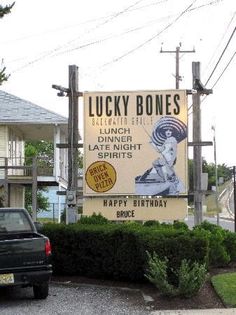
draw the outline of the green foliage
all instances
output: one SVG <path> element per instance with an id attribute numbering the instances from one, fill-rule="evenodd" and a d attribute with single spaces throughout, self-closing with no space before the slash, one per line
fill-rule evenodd
<path id="1" fill-rule="evenodd" d="M 28 158 L 37 157 L 38 159 L 38 166 L 41 167 L 53 167 L 54 151 L 54 146 L 52 142 L 50 142 L 42 140 L 37 140 L 35 141 L 27 141 L 25 144 L 25 156 Z M 80 151 L 78 151 L 78 167 L 82 168 L 83 164 L 82 165 L 83 157 Z"/>
<path id="2" fill-rule="evenodd" d="M 223 244 L 225 247 L 230 257 L 230 261 L 233 262 L 235 262 L 236 260 L 236 233 L 231 232 L 226 230 L 224 239 Z"/>
<path id="3" fill-rule="evenodd" d="M 143 225 L 143 226 L 150 227 L 148 226 L 154 227 L 152 226 L 159 227 L 160 227 L 160 222 L 158 221 L 152 220 L 148 220 L 150 221 L 145 221 Z"/>
<path id="4" fill-rule="evenodd" d="M 220 164 L 222 165 L 218 165 L 218 177 L 222 177 L 224 178 L 224 182 L 225 181 L 231 180 L 232 176 L 232 170 L 224 164 Z"/>
<path id="5" fill-rule="evenodd" d="M 187 230 L 185 231 L 189 230 L 188 225 L 184 222 L 178 221 L 174 221 L 173 226 L 173 228 L 178 229 Z"/>
<path id="6" fill-rule="evenodd" d="M 25 144 L 25 158 L 26 156 L 25 163 L 27 165 L 32 165 L 32 157 L 37 157 L 38 159 L 38 167 L 45 167 L 43 168 L 53 167 L 53 144 L 49 142 L 43 141 L 27 141 Z M 50 210 L 49 209 L 49 203 L 48 198 L 43 195 L 43 192 L 47 191 L 47 187 L 44 187 L 37 190 L 37 212 Z M 28 211 L 31 212 L 32 206 L 32 187 L 27 187 L 25 190 L 25 206 Z"/>
<path id="7" fill-rule="evenodd" d="M 134 222 L 125 224 L 115 224 L 105 220 L 102 216 L 93 214 L 92 218 L 84 218 L 84 222 L 71 225 L 57 224 L 45 224 L 43 233 L 50 238 L 53 248 L 53 265 L 55 274 L 60 274 L 133 281 L 143 281 L 147 279 L 144 275 L 148 267 L 148 258 L 146 253 L 157 253 L 158 258 L 161 262 L 159 267 L 160 277 L 166 275 L 169 285 L 165 287 L 168 294 L 176 294 L 174 288 L 178 288 L 178 294 L 184 296 L 197 292 L 205 276 L 205 269 L 214 266 L 222 266 L 236 258 L 236 234 L 226 231 L 215 225 L 208 222 L 204 222 L 193 230 L 187 230 L 181 221 L 173 224 L 161 224 L 157 225 L 149 223 L 145 226 Z M 168 259 L 166 270 L 164 263 Z M 194 278 L 195 273 L 199 274 Z"/>
<path id="8" fill-rule="evenodd" d="M 51 168 L 52 169 L 53 169 L 54 157 L 54 150 L 53 143 L 42 140 L 39 140 L 35 141 L 27 141 L 25 144 L 25 149 L 26 165 L 32 165 L 32 159 L 33 157 L 37 157 L 37 164 L 38 172 L 40 172 L 40 169 L 47 169 L 49 173 Z"/>
<path id="9" fill-rule="evenodd" d="M 206 265 L 204 264 L 200 264 L 197 262 L 195 262 L 191 265 L 186 259 L 182 260 L 180 268 L 178 272 L 179 284 L 178 288 L 179 294 L 180 296 L 187 297 L 191 297 L 193 296 L 200 290 L 204 283 L 206 279 L 207 273 Z"/>
<path id="10" fill-rule="evenodd" d="M 81 224 L 105 224 L 109 223 L 108 219 L 107 219 L 100 213 L 98 214 L 94 213 L 90 216 L 81 216 L 81 218 L 79 222 Z"/>
<path id="11" fill-rule="evenodd" d="M 40 211 L 49 211 L 49 203 L 48 198 L 43 195 L 43 191 L 47 191 L 47 189 L 48 188 L 44 187 L 37 191 L 37 210 L 38 214 Z M 29 212 L 30 214 L 32 211 L 32 188 L 30 187 L 26 187 L 25 190 L 25 206 L 26 208 Z"/>
<path id="12" fill-rule="evenodd" d="M 188 225 L 184 222 L 182 222 L 177 220 L 172 223 L 164 223 L 166 222 L 161 223 L 158 221 L 152 220 L 148 220 L 150 221 L 145 221 L 143 224 L 144 227 L 150 227 L 160 229 L 176 229 L 185 230 L 185 231 L 189 230 Z"/>
<path id="13" fill-rule="evenodd" d="M 1 86 L 3 82 L 8 80 L 8 79 L 10 75 L 7 75 L 6 72 L 6 67 L 2 67 L 4 68 L 0 69 L 0 84 Z"/>
<path id="14" fill-rule="evenodd" d="M 0 18 L 1 18 L 5 17 L 3 16 L 11 12 L 11 10 L 13 7 L 15 3 L 15 2 L 10 5 L 4 6 L 0 5 Z M 6 67 L 2 67 L 4 68 L 0 69 L 0 84 L 1 86 L 3 82 L 8 80 L 8 79 L 10 75 L 7 75 L 6 72 Z"/>
<path id="15" fill-rule="evenodd" d="M 13 7 L 15 3 L 15 2 L 10 5 L 4 6 L 0 5 L 0 18 L 1 18 L 5 17 L 3 16 L 11 12 L 11 10 Z"/>
<path id="16" fill-rule="evenodd" d="M 230 261 L 231 260 L 230 255 L 225 245 L 225 240 L 227 233 L 224 229 L 219 226 L 210 223 L 206 221 L 204 221 L 204 222 L 197 226 L 193 229 L 195 233 L 200 233 L 202 236 L 206 237 L 209 241 L 209 265 L 213 266 L 218 267 L 226 266 Z"/>
<path id="17" fill-rule="evenodd" d="M 0 208 L 4 207 L 5 206 L 5 202 L 6 196 L 4 187 L 2 187 L 4 186 L 0 187 Z"/>
<path id="18" fill-rule="evenodd" d="M 196 262 L 191 263 L 184 258 L 181 262 L 180 268 L 172 271 L 177 275 L 178 280 L 176 285 L 172 283 L 169 277 L 168 269 L 170 268 L 168 265 L 169 260 L 165 257 L 164 259 L 160 259 L 154 251 L 153 256 L 147 252 L 148 258 L 148 265 L 147 272 L 144 276 L 157 287 L 163 295 L 170 296 L 177 296 L 177 295 L 189 298 L 195 295 L 200 289 L 204 283 L 206 279 L 207 270 L 205 264 L 200 264 Z"/>
<path id="19" fill-rule="evenodd" d="M 201 263 L 207 262 L 208 248 L 208 241 L 200 236 L 194 236 L 191 231 L 185 231 L 168 227 L 158 229 L 154 227 L 145 227 L 140 224 L 116 224 L 110 223 L 104 224 L 101 217 L 101 224 L 81 224 L 80 220 L 77 224 L 70 225 L 58 224 L 45 224 L 43 233 L 49 237 L 52 243 L 53 251 L 53 263 L 54 273 L 59 274 L 70 274 L 91 277 L 133 281 L 144 281 L 144 271 L 146 270 L 147 260 L 146 251 L 152 252 L 156 251 L 161 258 L 168 257 L 170 268 L 179 267 L 183 258 Z M 169 276 L 174 284 L 176 275 L 172 272 Z"/>
<path id="20" fill-rule="evenodd" d="M 53 158 L 53 143 L 42 140 L 39 140 L 35 141 L 27 141 L 25 144 L 25 156 L 28 157 L 32 157 L 36 156 L 40 158 L 47 158 L 48 160 L 52 160 Z"/>
<path id="21" fill-rule="evenodd" d="M 215 164 L 213 163 L 209 163 L 208 164 L 206 160 L 203 160 L 202 166 L 202 170 L 203 172 L 208 174 L 208 190 L 212 190 L 212 186 L 216 186 L 215 169 Z M 224 164 L 218 164 L 217 167 L 218 180 L 220 176 L 221 177 L 223 178 L 225 182 L 231 179 L 232 173 L 231 169 Z M 194 179 L 193 181 L 193 171 L 194 167 L 193 160 L 188 160 L 188 164 L 189 184 L 189 190 L 191 191 L 195 190 L 193 188 Z M 190 201 L 194 201 L 192 197 L 190 197 Z"/>
<path id="22" fill-rule="evenodd" d="M 208 164 L 204 159 L 203 162 L 202 168 L 203 172 L 208 173 L 208 189 L 211 190 L 212 186 L 215 186 L 216 184 L 216 179 L 215 174 L 216 176 L 215 169 L 215 165 L 214 163 L 210 163 Z M 219 180 L 219 177 L 222 177 L 224 180 L 224 182 L 230 179 L 231 179 L 232 173 L 232 172 L 229 167 L 228 168 L 225 164 L 217 165 L 217 172 L 218 176 L 217 180 Z"/>
<path id="23" fill-rule="evenodd" d="M 162 260 L 160 259 L 154 251 L 153 256 L 148 252 L 147 251 L 148 259 L 148 265 L 147 272 L 145 275 L 146 278 L 158 288 L 163 295 L 170 296 L 176 296 L 178 293 L 177 289 L 173 284 L 169 283 L 168 277 L 167 268 L 168 259 L 166 257 Z"/>

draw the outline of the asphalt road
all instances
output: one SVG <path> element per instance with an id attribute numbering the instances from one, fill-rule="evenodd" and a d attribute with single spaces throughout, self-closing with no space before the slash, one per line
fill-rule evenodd
<path id="1" fill-rule="evenodd" d="M 0 289 L 0 314 L 7 315 L 24 315 L 28 314 L 33 315 L 52 315 L 56 314 L 93 315 L 147 315 L 152 313 L 151 308 L 148 304 L 148 298 L 145 302 L 145 297 L 140 290 L 135 289 L 107 287 L 90 285 L 76 284 L 72 285 L 68 284 L 63 284 L 51 283 L 49 297 L 45 300 L 34 300 L 33 295 L 32 288 L 26 288 L 22 289 L 16 288 L 12 289 Z"/>

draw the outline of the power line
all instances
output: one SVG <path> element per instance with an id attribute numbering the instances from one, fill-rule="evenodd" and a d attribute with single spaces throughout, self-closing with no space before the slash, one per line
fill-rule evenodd
<path id="1" fill-rule="evenodd" d="M 72 28 L 91 23 L 101 20 L 108 19 L 112 18 L 114 16 L 114 12 L 113 14 L 109 14 L 109 15 L 96 18 L 87 20 L 83 22 L 65 26 L 51 29 L 41 32 L 28 35 L 13 39 L 8 40 L 4 42 L 1 43 L 3 44 L 7 44 L 13 42 L 25 40 L 36 37 L 41 36 L 48 35 L 46 34 L 60 32 L 67 29 Z M 124 14 L 125 13 L 127 13 L 145 8 L 152 6 L 154 6 L 170 0 L 161 0 L 135 8 L 131 4 L 130 9 L 125 10 Z M 96 24 L 96 26 L 92 28 L 93 31 L 97 26 Z M 66 45 L 67 45 L 67 43 L 63 44 Z M 103 21 L 101 24 L 104 23 Z M 89 32 L 91 32 L 90 29 Z M 75 40 L 78 38 L 74 39 Z M 145 0 L 141 0 L 143 1 Z"/>
<path id="2" fill-rule="evenodd" d="M 194 0 L 187 8 L 178 15 L 176 19 L 170 23 L 160 31 L 156 34 L 144 42 L 120 56 L 107 63 L 103 64 L 102 68 L 103 67 L 104 67 L 114 63 L 120 60 L 129 55 L 137 50 L 141 48 L 151 41 L 156 38 L 165 31 L 178 21 L 192 6 L 197 0 Z"/>
<path id="3" fill-rule="evenodd" d="M 146 24 L 142 26 L 137 27 L 123 32 L 119 34 L 109 36 L 105 38 L 98 40 L 97 40 L 80 45 L 76 47 L 72 48 L 59 52 L 52 56 L 58 56 L 67 53 L 77 50 L 82 49 L 91 45 L 98 44 L 99 44 L 105 41 L 119 37 L 127 34 L 133 32 L 140 30 L 148 26 L 148 25 L 165 18 L 169 18 L 172 16 L 168 16 L 166 17 L 160 18 L 150 21 Z M 224 0 L 214 0 L 209 3 L 196 7 L 190 9 L 187 11 L 191 11 L 200 9 L 203 7 L 207 6 L 212 5 L 219 2 Z M 160 3 L 168 1 L 169 0 L 165 0 L 157 2 L 130 10 L 128 11 L 138 10 L 138 9 L 147 7 L 153 5 L 160 4 Z"/>
<path id="4" fill-rule="evenodd" d="M 217 52 L 222 42 L 225 37 L 228 30 L 232 22 L 233 21 L 236 14 L 236 13 L 235 11 L 227 26 L 225 31 L 220 40 L 215 50 L 212 55 L 212 56 L 209 61 L 207 67 L 208 68 Z"/>
<path id="5" fill-rule="evenodd" d="M 225 47 L 218 60 L 209 77 L 205 84 L 205 87 L 209 81 L 214 73 L 222 58 L 232 39 L 236 30 L 236 27 L 235 27 Z"/>
<path id="6" fill-rule="evenodd" d="M 233 60 L 236 54 L 236 50 L 231 57 L 229 61 L 226 65 L 222 72 L 221 73 L 218 78 L 213 85 L 212 88 L 213 89 L 222 77 L 225 72 Z M 207 95 L 202 99 L 201 103 L 203 103 L 203 102 L 207 97 L 209 95 Z M 191 104 L 192 105 L 188 108 L 188 112 L 193 106 L 193 104 Z M 191 113 L 188 113 L 189 116 L 192 112 L 189 112 Z"/>
<path id="7" fill-rule="evenodd" d="M 236 52 L 236 50 L 225 67 L 216 81 L 212 87 L 213 88 L 214 88 L 223 75 L 224 73 L 227 69 L 233 60 L 234 56 L 235 58 Z"/>
<path id="8" fill-rule="evenodd" d="M 95 45 L 114 38 L 120 36 L 124 35 L 130 32 L 138 30 L 144 27 L 138 27 L 124 32 L 119 35 L 110 36 L 103 39 L 97 40 L 80 45 L 74 48 L 68 49 L 60 52 L 61 48 L 68 46 L 80 38 L 80 36 L 70 41 L 51 50 L 45 52 L 40 56 L 15 69 L 12 73 L 14 73 L 23 69 L 48 57 L 52 57 L 71 52 L 77 50 L 85 48 L 89 46 Z M 145 0 L 139 0 L 123 10 L 116 13 L 112 15 L 107 16 L 105 21 L 102 22 L 93 27 L 83 34 L 87 34 L 100 27 L 106 24 L 122 14 L 136 10 L 138 10 L 150 6 L 159 4 L 170 0 L 164 0 L 145 5 L 140 7 L 134 8 L 136 5 Z M 203 5 L 196 7 L 187 9 L 187 11 L 191 11 L 199 9 L 206 6 L 213 5 L 221 0 L 215 0 Z M 147 41 L 148 42 L 156 37 L 161 34 L 158 34 L 153 38 Z M 95 21 L 99 19 L 89 20 L 88 22 Z M 142 47 L 143 45 L 134 49 L 135 50 Z M 174 22 L 178 20 L 178 16 L 174 21 Z M 164 30 L 172 25 L 168 25 Z M 113 61 L 106 64 L 105 65 L 113 63 Z M 193 5 L 191 3 L 190 7 Z M 83 24 L 87 22 L 81 23 Z M 128 54 L 130 53 L 132 52 L 128 52 Z M 54 53 L 59 52 L 56 54 Z M 120 59 L 123 57 L 119 58 Z"/>
<path id="9" fill-rule="evenodd" d="M 164 18 L 160 18 L 150 21 L 144 25 L 131 29 L 129 29 L 121 33 L 113 35 L 113 34 L 104 38 L 88 42 L 89 43 L 82 44 L 76 47 L 61 51 L 60 50 L 57 54 L 56 52 L 61 49 L 67 44 L 63 45 L 62 45 L 52 50 L 44 52 L 44 54 L 33 60 L 27 63 L 13 71 L 12 73 L 16 72 L 39 61 L 45 58 L 50 57 L 54 57 L 69 53 L 73 51 L 82 49 L 96 44 L 100 44 L 111 39 L 112 39 L 123 36 L 127 34 L 141 30 L 158 21 L 166 18 L 167 17 Z M 70 43 L 74 42 L 76 40 L 71 40 Z"/>
<path id="10" fill-rule="evenodd" d="M 90 33 L 93 31 L 106 24 L 113 20 L 119 16 L 125 13 L 135 6 L 141 2 L 146 1 L 144 0 L 139 0 L 134 3 L 130 5 L 124 9 L 111 15 L 104 21 L 96 25 L 82 35 Z M 63 45 L 60 45 L 52 50 L 46 52 L 41 56 L 33 60 L 19 68 L 14 71 L 13 72 L 13 73 L 24 68 L 37 62 L 47 57 L 48 57 L 65 46 L 67 46 L 69 45 L 78 39 L 79 38 L 77 38 L 70 41 Z"/>
<path id="11" fill-rule="evenodd" d="M 208 3 L 204 4 L 203 4 L 197 7 L 195 7 L 189 10 L 190 11 L 191 11 L 202 8 L 207 6 L 216 4 L 216 3 L 224 1 L 225 0 L 215 0 Z"/>
<path id="12" fill-rule="evenodd" d="M 136 27 L 131 29 L 125 30 L 125 31 L 118 34 L 111 35 L 107 37 L 93 41 L 83 44 L 80 45 L 76 47 L 72 48 L 59 52 L 52 56 L 58 56 L 67 53 L 84 48 L 90 46 L 90 45 L 99 44 L 108 40 L 123 36 L 127 34 L 135 32 L 143 29 L 150 26 L 150 24 L 153 24 L 161 20 L 166 18 L 166 17 L 164 18 L 160 18 L 152 20 L 145 24 L 141 26 Z"/>

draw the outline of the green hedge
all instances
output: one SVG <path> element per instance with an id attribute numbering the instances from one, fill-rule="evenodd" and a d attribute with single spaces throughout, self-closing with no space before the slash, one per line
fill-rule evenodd
<path id="1" fill-rule="evenodd" d="M 175 268 L 180 266 L 182 259 L 204 263 L 208 262 L 209 243 L 208 239 L 197 233 L 179 227 L 175 228 L 169 225 L 157 227 L 153 226 L 143 226 L 139 224 L 100 224 L 102 225 L 82 224 L 72 224 L 74 225 L 52 224 L 46 224 L 43 229 L 43 234 L 47 235 L 50 239 L 52 244 L 54 274 L 67 275 L 71 275 L 132 281 L 143 281 L 145 272 L 147 265 L 147 250 L 151 253 L 155 251 L 160 258 L 167 257 L 170 262 L 170 266 Z"/>
<path id="2" fill-rule="evenodd" d="M 228 231 L 217 225 L 205 221 L 194 228 L 194 233 L 197 235 L 201 235 L 209 240 L 209 265 L 216 267 L 223 267 L 236 260 L 236 234 L 232 232 Z"/>

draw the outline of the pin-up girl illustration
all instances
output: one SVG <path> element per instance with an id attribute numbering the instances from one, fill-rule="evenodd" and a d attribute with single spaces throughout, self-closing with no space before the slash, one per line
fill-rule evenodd
<path id="1" fill-rule="evenodd" d="M 174 117 L 164 116 L 154 126 L 151 137 L 150 142 L 154 148 L 158 153 L 158 158 L 153 161 L 151 168 L 146 171 L 143 175 L 137 176 L 135 181 L 136 187 L 136 194 L 149 195 L 176 195 L 185 191 L 185 188 L 176 173 L 174 167 L 177 160 L 177 150 L 178 144 L 187 137 L 187 126 L 180 120 Z"/>

